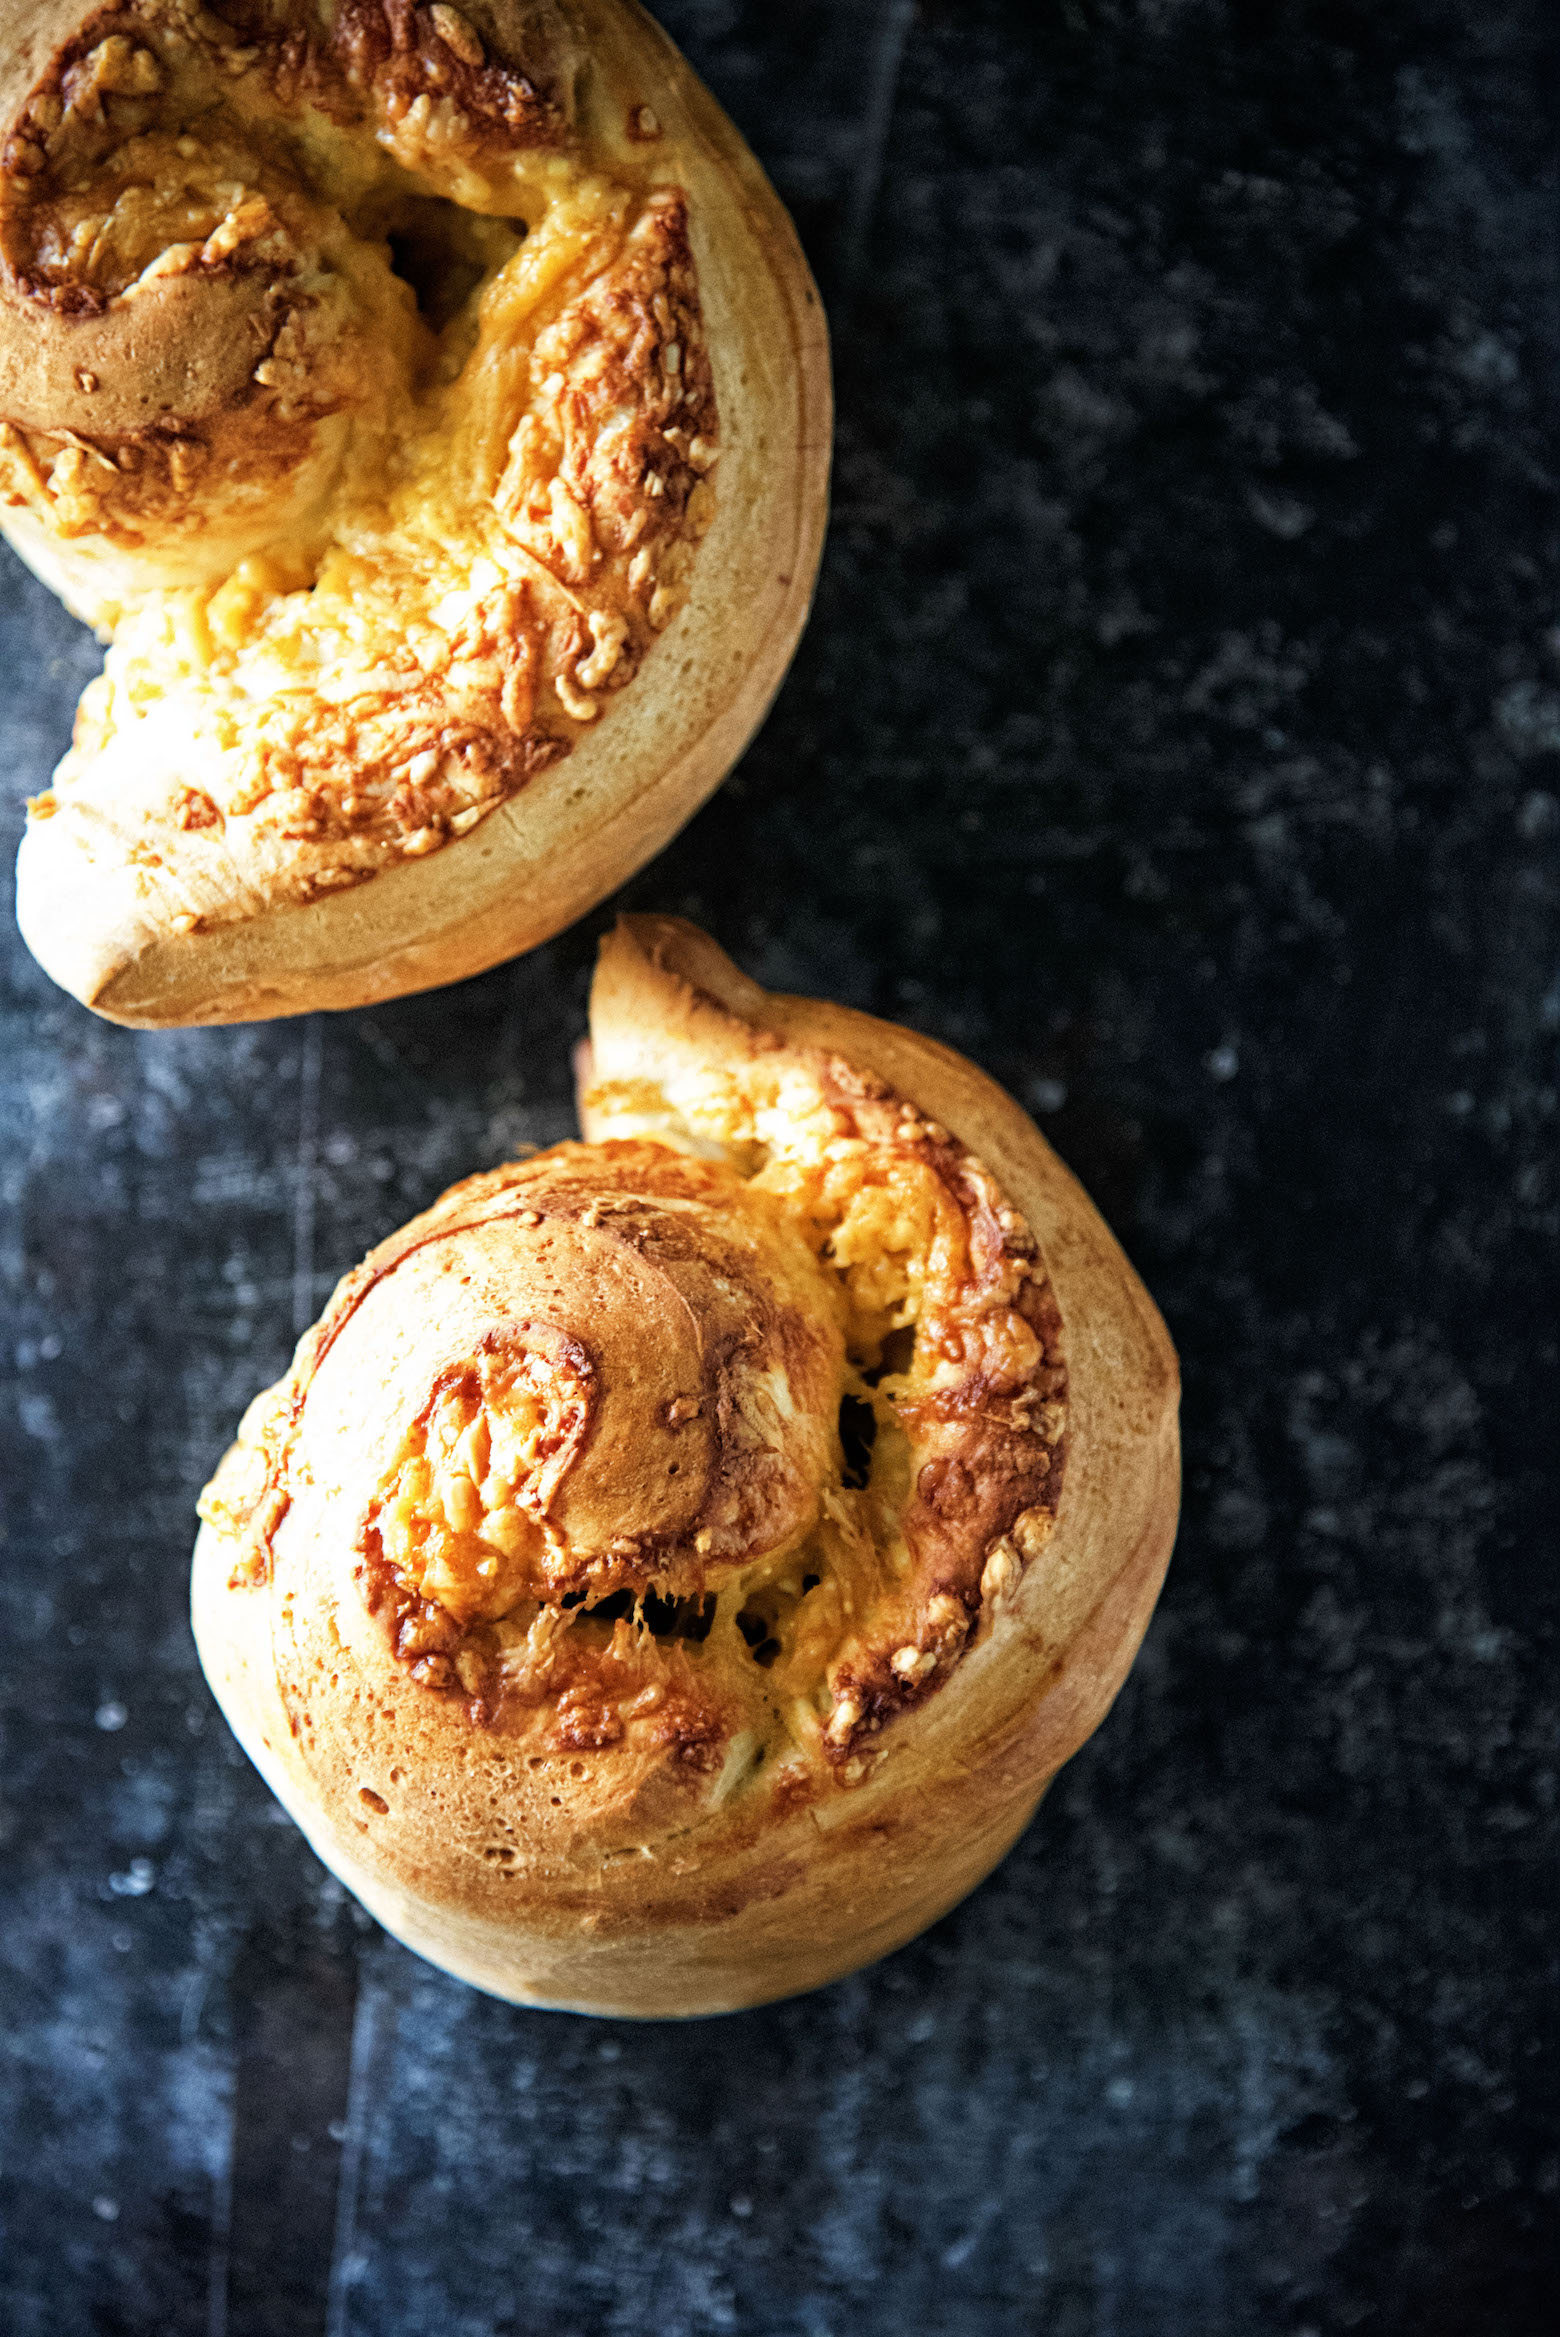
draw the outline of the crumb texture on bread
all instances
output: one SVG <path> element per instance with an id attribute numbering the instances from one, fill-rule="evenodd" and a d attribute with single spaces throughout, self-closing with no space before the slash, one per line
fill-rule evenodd
<path id="1" fill-rule="evenodd" d="M 1114 1283 L 1092 1320 L 1069 1320 L 1067 1242 L 1058 1278 L 1022 1163 L 1056 1165 L 1013 1105 L 985 1128 L 925 1058 L 907 1080 L 873 1062 L 857 1017 L 794 1031 L 691 928 L 633 919 L 604 946 L 581 1109 L 584 1138 L 460 1184 L 347 1276 L 280 1385 L 257 1400 L 206 1496 L 196 1602 L 205 1661 L 237 1727 L 330 1859 L 412 1943 L 463 1936 L 453 1967 L 511 1994 L 594 2002 L 575 1955 L 677 1938 L 695 1959 L 680 2000 L 667 1972 L 643 2002 L 622 1971 L 600 1999 L 630 2010 L 695 2010 L 772 1994 L 882 1950 L 880 1921 L 913 1929 L 988 1866 L 1120 1683 L 1167 1557 L 1166 1436 L 1173 1456 L 1174 1370 L 1161 1327 L 1085 1202 L 1075 1231 Z M 696 1977 L 725 1924 L 754 1933 L 746 1976 Z M 876 1916 L 860 1903 L 873 1839 L 897 1841 Z M 971 1140 L 989 1132 L 1018 1151 L 1015 1176 Z M 850 1887 L 827 1908 L 827 1873 L 845 1857 Z M 1118 1384 L 1095 1387 L 1102 1326 Z M 1079 1515 L 1078 1482 L 1113 1518 Z"/>

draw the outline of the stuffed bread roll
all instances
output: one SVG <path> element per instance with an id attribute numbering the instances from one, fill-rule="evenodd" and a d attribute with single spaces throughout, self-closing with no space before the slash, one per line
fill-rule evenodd
<path id="1" fill-rule="evenodd" d="M 112 644 L 51 787 L 33 801 L 18 866 L 18 919 L 50 975 L 101 1014 L 136 1025 L 237 1021 L 380 999 L 468 975 L 553 934 L 658 849 L 735 762 L 782 676 L 808 609 L 825 516 L 831 402 L 822 311 L 789 222 L 740 135 L 633 0 L 138 0 L 119 8 L 40 0 L 10 23 L 0 56 L 0 524 L 24 559 Z"/>
<path id="2" fill-rule="evenodd" d="M 602 947 L 579 1112 L 585 1137 L 459 1184 L 346 1277 L 281 1384 L 257 1400 L 204 1500 L 193 1609 L 206 1672 L 241 1741 L 321 1856 L 395 1935 L 462 1978 L 511 1999 L 621 2015 L 724 2011 L 813 1986 L 896 1947 L 964 1895 L 1011 1846 L 1052 1776 L 1105 1715 L 1145 1629 L 1173 1543 L 1178 1493 L 1176 1358 L 1152 1302 L 1084 1194 L 1013 1101 L 965 1060 L 927 1039 L 833 1005 L 766 995 L 696 929 L 670 918 L 628 918 Z"/>

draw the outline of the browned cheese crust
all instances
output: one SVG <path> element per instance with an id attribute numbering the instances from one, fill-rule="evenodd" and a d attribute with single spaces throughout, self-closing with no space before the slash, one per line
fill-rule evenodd
<path id="1" fill-rule="evenodd" d="M 282 1384 L 258 1400 L 203 1502 L 207 1666 L 252 1751 L 293 1778 L 292 1806 L 356 1837 L 347 1864 L 415 1903 L 455 1906 L 514 1943 L 513 1993 L 536 1986 L 531 1925 L 549 1926 L 681 1877 L 672 1904 L 784 1898 L 797 1827 L 835 1827 L 834 1805 L 871 1804 L 926 1729 L 1045 1566 L 1070 1477 L 1068 1340 L 1044 1254 L 1013 1194 L 961 1136 L 856 1053 L 766 1027 L 687 972 L 689 928 L 641 919 L 606 946 L 593 1005 L 593 1067 L 580 1101 L 585 1137 L 458 1186 L 347 1276 Z M 732 1899 L 728 1869 L 784 1840 L 789 1856 Z M 811 1945 L 835 1968 L 875 1949 L 870 1925 Z M 1004 1822 L 1021 1821 L 1045 1779 L 1023 1776 Z M 1169 1546 L 1156 1520 L 1153 1583 Z M 268 1706 L 287 1742 L 264 1735 Z"/>
<path id="2" fill-rule="evenodd" d="M 25 558 L 113 642 L 51 789 L 33 802 L 20 908 L 29 938 L 79 991 L 92 979 L 48 931 L 47 870 L 68 852 L 129 863 L 99 922 L 143 923 L 166 943 L 318 902 L 469 836 L 603 725 L 685 603 L 716 511 L 721 422 L 695 240 L 709 235 L 710 161 L 687 128 L 672 136 L 643 91 L 686 99 L 686 68 L 650 57 L 636 11 L 613 0 L 493 0 L 466 10 L 405 0 L 134 0 L 95 12 L 54 4 L 0 70 L 0 521 Z M 723 236 L 742 225 L 741 183 L 733 174 Z M 67 818 L 71 843 L 38 832 Z"/>

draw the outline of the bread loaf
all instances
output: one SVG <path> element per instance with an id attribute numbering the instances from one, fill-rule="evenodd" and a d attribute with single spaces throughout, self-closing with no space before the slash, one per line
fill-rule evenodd
<path id="1" fill-rule="evenodd" d="M 522 2001 L 636 2016 L 711 2013 L 811 1987 L 899 1945 L 971 1889 L 1021 1832 L 1051 1777 L 1101 1719 L 1129 1667 L 1168 1562 L 1178 1498 L 1175 1355 L 1151 1301 L 1083 1193 L 1017 1106 L 969 1063 L 927 1039 L 834 1006 L 765 995 L 689 925 L 638 917 L 603 946 L 576 1143 L 459 1184 L 345 1279 L 281 1385 L 258 1399 L 204 1501 L 193 1610 L 206 1672 L 243 1744 L 324 1859 L 408 1945 L 481 1987 Z"/>
<path id="2" fill-rule="evenodd" d="M 33 802 L 18 865 L 18 916 L 33 952 L 64 987 L 110 1018 L 142 1024 L 240 1020 L 371 1001 L 470 974 L 551 935 L 658 849 L 736 760 L 777 686 L 806 615 L 823 527 L 831 411 L 822 313 L 790 225 L 744 143 L 663 35 L 630 0 L 215 0 L 139 0 L 118 9 L 40 0 L 0 48 L 0 526 L 37 572 L 112 643 L 51 788 Z"/>

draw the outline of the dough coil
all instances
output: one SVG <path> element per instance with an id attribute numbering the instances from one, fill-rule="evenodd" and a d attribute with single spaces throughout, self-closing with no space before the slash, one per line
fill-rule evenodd
<path id="1" fill-rule="evenodd" d="M 520 2000 L 644 2016 L 726 2010 L 811 1986 L 897 1946 L 967 1892 L 1010 1846 L 1052 1776 L 1104 1715 L 1147 1623 L 1173 1540 L 1178 1490 L 1175 1358 L 1154 1307 L 1085 1197 L 1018 1108 L 969 1064 L 927 1040 L 837 1007 L 766 996 L 692 926 L 636 917 L 603 945 L 576 1143 L 459 1184 L 346 1277 L 280 1386 L 258 1399 L 204 1500 L 193 1604 L 203 1662 L 238 1736 L 327 1863 L 408 1944 L 480 1986 Z"/>
<path id="2" fill-rule="evenodd" d="M 135 0 L 101 9 L 43 0 L 0 60 L 0 523 L 24 559 L 112 643 L 51 789 L 34 801 L 18 868 L 18 917 L 34 954 L 76 996 L 121 1022 L 225 1021 L 363 1002 L 465 975 L 547 937 L 648 858 L 724 775 L 765 710 L 803 624 L 821 542 L 829 440 L 827 357 L 818 301 L 786 217 L 735 130 L 633 0 L 214 0 Z"/>

